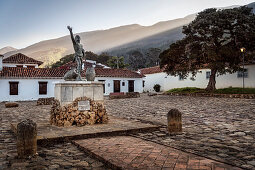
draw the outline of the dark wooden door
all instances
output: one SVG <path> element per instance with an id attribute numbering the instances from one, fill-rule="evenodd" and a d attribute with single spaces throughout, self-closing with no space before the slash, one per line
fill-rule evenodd
<path id="1" fill-rule="evenodd" d="M 128 92 L 134 92 L 134 80 L 129 80 L 128 83 Z"/>
<path id="2" fill-rule="evenodd" d="M 114 80 L 114 94 L 116 92 L 120 92 L 120 80 Z"/>

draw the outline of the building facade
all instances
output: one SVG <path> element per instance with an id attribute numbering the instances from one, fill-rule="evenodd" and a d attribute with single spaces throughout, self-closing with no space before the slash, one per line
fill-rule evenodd
<path id="1" fill-rule="evenodd" d="M 153 88 L 155 84 L 159 84 L 161 87 L 161 91 L 166 91 L 174 88 L 191 87 L 206 88 L 209 80 L 210 74 L 210 70 L 208 69 L 203 69 L 199 70 L 202 72 L 196 74 L 195 80 L 191 80 L 191 75 L 186 79 L 182 79 L 181 77 L 168 75 L 162 71 L 164 70 L 159 68 L 159 66 L 154 66 L 156 67 L 152 67 L 139 70 L 145 76 L 144 81 L 145 81 L 144 86 L 144 91 L 147 92 L 153 92 L 154 90 Z M 243 81 L 242 72 L 235 72 L 237 73 L 221 75 L 216 77 L 216 88 L 226 88 L 231 86 L 232 87 L 243 87 Z M 245 83 L 244 82 L 245 87 L 255 88 L 255 64 L 251 64 L 249 65 L 245 65 L 244 79 Z"/>
<path id="2" fill-rule="evenodd" d="M 43 98 L 54 97 L 54 83 L 64 81 L 63 78 L 66 72 L 70 70 L 73 66 L 68 67 L 56 68 L 39 68 L 39 65 L 43 62 L 37 61 L 22 54 L 16 54 L 13 56 L 11 56 L 3 60 L 3 56 L 0 57 L 0 101 L 19 101 L 36 100 L 39 98 Z M 101 64 L 95 67 L 96 76 L 95 81 L 99 81 L 104 82 L 104 95 L 109 95 L 110 93 L 127 92 L 143 92 L 143 76 L 136 72 L 125 69 L 112 69 Z M 88 64 L 87 62 L 85 68 L 82 72 L 82 76 L 85 81 L 85 77 L 86 67 L 91 65 L 91 60 Z"/>

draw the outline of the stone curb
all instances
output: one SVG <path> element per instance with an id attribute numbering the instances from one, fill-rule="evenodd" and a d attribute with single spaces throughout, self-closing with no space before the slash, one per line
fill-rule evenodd
<path id="1" fill-rule="evenodd" d="M 164 95 L 179 96 L 185 96 L 200 97 L 210 97 L 225 98 L 235 98 L 250 99 L 255 99 L 255 94 L 221 94 L 205 93 L 164 93 Z"/>

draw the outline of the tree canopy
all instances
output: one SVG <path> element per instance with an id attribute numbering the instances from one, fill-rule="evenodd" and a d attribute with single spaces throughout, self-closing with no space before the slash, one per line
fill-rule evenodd
<path id="1" fill-rule="evenodd" d="M 119 57 L 114 56 L 110 58 L 107 63 L 109 67 L 114 68 L 125 68 L 129 65 L 127 64 L 125 64 L 124 59 L 124 57 L 123 56 Z"/>
<path id="2" fill-rule="evenodd" d="M 211 73 L 207 88 L 207 90 L 215 90 L 216 79 L 215 79 L 216 75 L 220 75 L 228 73 L 232 73 L 240 70 L 240 63 L 242 63 L 242 56 L 240 50 L 241 46 L 245 48 L 247 54 L 252 53 L 255 49 L 255 16 L 251 8 L 245 7 L 241 7 L 237 8 L 219 10 L 214 8 L 205 10 L 199 13 L 194 21 L 187 26 L 183 26 L 183 32 L 186 36 L 181 40 L 170 45 L 170 48 L 164 51 L 160 54 L 161 66 L 165 68 L 165 71 L 169 74 L 177 76 L 178 75 L 187 78 L 190 72 L 194 78 L 201 68 L 205 67 L 211 69 Z M 251 55 L 245 55 L 245 63 L 252 59 Z"/>

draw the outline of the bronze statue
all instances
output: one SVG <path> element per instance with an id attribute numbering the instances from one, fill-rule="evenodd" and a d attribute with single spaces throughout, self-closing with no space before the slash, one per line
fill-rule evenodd
<path id="1" fill-rule="evenodd" d="M 72 27 L 68 26 L 67 27 L 70 32 L 71 38 L 73 45 L 75 53 L 75 58 L 73 59 L 77 62 L 77 66 L 76 70 L 77 74 L 76 81 L 80 81 L 82 80 L 81 76 L 82 64 L 82 58 L 85 58 L 85 52 L 81 43 L 80 42 L 80 36 L 78 35 L 75 36 L 75 39 L 72 31 Z"/>

